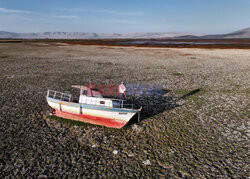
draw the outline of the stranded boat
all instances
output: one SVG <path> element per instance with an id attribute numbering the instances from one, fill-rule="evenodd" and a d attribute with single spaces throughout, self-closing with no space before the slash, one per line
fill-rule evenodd
<path id="1" fill-rule="evenodd" d="M 99 91 L 93 89 L 85 86 L 74 85 L 71 87 L 80 89 L 80 96 L 78 101 L 73 98 L 71 94 L 59 92 L 48 89 L 46 98 L 49 105 L 51 107 L 55 110 L 55 115 L 59 117 L 65 118 L 93 124 L 98 125 L 114 128 L 121 128 L 129 122 L 132 117 L 138 114 L 138 121 L 140 117 L 140 113 L 142 108 L 138 109 L 134 109 L 132 104 L 124 104 L 124 100 L 115 99 L 109 98 L 104 98 Z"/>

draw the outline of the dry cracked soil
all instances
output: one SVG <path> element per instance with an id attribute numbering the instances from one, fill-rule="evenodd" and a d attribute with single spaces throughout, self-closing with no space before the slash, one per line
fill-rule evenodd
<path id="1" fill-rule="evenodd" d="M 132 47 L 116 47 L 73 45 L 52 42 L 25 42 L 21 43 L 0 43 L 0 177 L 9 178 L 16 177 L 21 178 L 74 177 L 141 178 L 207 178 L 249 178 L 249 132 L 250 58 L 250 51 L 241 49 L 203 49 Z M 47 89 L 52 89 L 60 91 L 68 91 L 77 94 L 71 87 L 72 84 L 85 84 L 90 82 L 103 85 L 118 84 L 123 79 L 127 83 L 133 83 L 143 85 L 162 85 L 163 95 L 130 95 L 127 100 L 134 103 L 138 106 L 144 106 L 140 123 L 135 120 L 131 121 L 129 125 L 121 129 L 114 129 L 71 121 L 49 116 L 50 109 L 45 98 Z"/>

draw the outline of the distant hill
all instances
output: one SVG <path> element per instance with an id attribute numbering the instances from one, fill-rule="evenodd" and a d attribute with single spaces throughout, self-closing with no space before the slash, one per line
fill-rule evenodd
<path id="1" fill-rule="evenodd" d="M 201 38 L 202 38 L 209 39 L 207 38 L 214 39 L 220 39 L 235 38 L 250 38 L 250 28 L 246 28 L 246 29 L 239 30 L 231 33 L 226 34 L 210 35 L 201 36 Z"/>
<path id="2" fill-rule="evenodd" d="M 99 33 L 77 32 L 49 32 L 29 33 L 18 33 L 12 32 L 0 31 L 0 38 L 5 39 L 158 39 L 171 38 L 182 39 L 180 38 L 187 39 L 199 39 L 218 38 L 222 39 L 229 38 L 250 38 L 250 28 L 245 29 L 241 30 L 231 33 L 227 34 L 207 35 L 198 34 L 192 33 L 179 33 L 175 32 L 157 33 L 128 33 L 124 34 L 114 33 Z"/>
<path id="3" fill-rule="evenodd" d="M 19 37 L 19 33 L 15 33 L 11 32 L 0 31 L 0 38 L 18 38 Z"/>
<path id="4" fill-rule="evenodd" d="M 185 36 L 179 36 L 173 38 L 175 39 L 201 39 L 202 37 L 202 36 L 188 35 L 183 35 Z"/>
<path id="5" fill-rule="evenodd" d="M 161 33 L 128 33 L 124 34 L 114 33 L 95 33 L 75 32 L 50 32 L 30 33 L 16 33 L 10 32 L 0 31 L 0 38 L 8 38 L 29 39 L 129 39 L 156 38 L 172 38 L 177 36 L 188 35 L 193 33 L 177 33 L 173 32 Z M 198 34 L 192 34 L 195 35 L 200 35 Z"/>

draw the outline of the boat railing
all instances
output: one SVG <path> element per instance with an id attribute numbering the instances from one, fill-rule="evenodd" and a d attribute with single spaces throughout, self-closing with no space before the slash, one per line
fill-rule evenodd
<path id="1" fill-rule="evenodd" d="M 134 104 L 123 104 L 122 102 L 121 107 L 122 108 L 134 109 Z"/>
<path id="2" fill-rule="evenodd" d="M 47 92 L 47 96 L 51 98 L 56 99 L 63 101 L 72 102 L 73 99 L 71 94 L 65 93 L 60 92 L 52 90 L 48 90 Z"/>
<path id="3" fill-rule="evenodd" d="M 115 102 L 119 103 L 118 108 L 123 108 L 134 109 L 134 104 L 125 104 L 123 103 L 127 100 L 116 99 L 112 99 L 112 101 L 117 101 Z"/>

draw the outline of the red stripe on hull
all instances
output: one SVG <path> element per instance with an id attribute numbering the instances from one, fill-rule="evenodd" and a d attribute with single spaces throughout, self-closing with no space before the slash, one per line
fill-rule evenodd
<path id="1" fill-rule="evenodd" d="M 99 117 L 87 115 L 81 114 L 75 114 L 67 112 L 61 111 L 56 110 L 55 116 L 56 114 L 56 116 L 68 119 L 76 120 L 79 121 L 93 124 L 98 125 L 114 128 L 121 128 L 127 123 L 123 122 L 120 122 L 116 121 L 113 119 Z"/>

